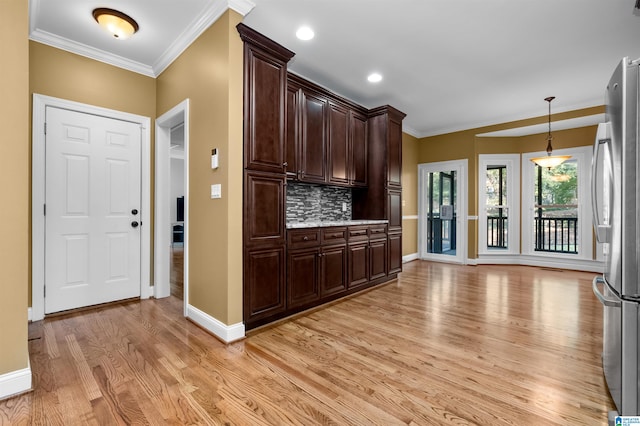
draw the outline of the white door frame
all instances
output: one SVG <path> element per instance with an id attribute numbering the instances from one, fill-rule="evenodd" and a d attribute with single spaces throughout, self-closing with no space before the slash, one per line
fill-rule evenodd
<path id="1" fill-rule="evenodd" d="M 184 257 L 183 282 L 184 286 L 183 305 L 184 316 L 187 316 L 188 296 L 188 266 L 189 189 L 189 100 L 188 98 L 156 119 L 155 132 L 155 203 L 154 262 L 155 298 L 166 297 L 170 296 L 170 265 L 169 250 L 171 243 L 170 192 L 170 153 L 171 129 L 180 123 L 184 123 L 184 188 L 185 192 L 184 207 Z"/>
<path id="2" fill-rule="evenodd" d="M 45 297 L 44 293 L 45 277 L 45 217 L 44 212 L 45 198 L 45 112 L 47 106 L 65 109 L 136 123 L 141 126 L 141 224 L 141 265 L 140 298 L 145 299 L 151 296 L 153 289 L 150 282 L 150 255 L 151 237 L 150 226 L 150 118 L 133 114 L 33 93 L 32 132 L 32 207 L 31 211 L 32 229 L 32 282 L 31 319 L 35 321 L 43 319 L 45 310 Z"/>
<path id="3" fill-rule="evenodd" d="M 468 163 L 467 159 L 418 164 L 418 254 L 420 259 L 433 260 L 443 262 L 467 264 L 467 258 L 468 230 L 467 218 L 468 182 L 467 177 Z M 427 215 L 425 202 L 426 196 L 426 185 L 424 184 L 427 174 L 431 172 L 448 171 L 455 170 L 458 175 L 456 181 L 456 189 L 457 217 L 456 224 L 457 228 L 456 241 L 456 256 L 427 253 L 425 246 L 427 227 L 426 228 Z"/>

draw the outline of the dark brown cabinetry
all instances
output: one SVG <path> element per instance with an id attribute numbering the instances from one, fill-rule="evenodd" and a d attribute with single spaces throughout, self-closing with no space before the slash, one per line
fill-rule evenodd
<path id="1" fill-rule="evenodd" d="M 325 297 L 344 292 L 347 288 L 346 281 L 347 263 L 348 261 L 346 243 L 342 244 L 322 247 L 321 258 L 321 276 L 320 281 L 321 287 L 320 289 L 321 297 Z"/>
<path id="2" fill-rule="evenodd" d="M 287 299 L 289 308 L 293 308 L 315 302 L 320 298 L 319 280 L 321 255 L 319 247 L 307 249 L 288 250 L 287 269 Z"/>
<path id="3" fill-rule="evenodd" d="M 368 151 L 367 146 L 368 137 L 367 136 L 367 119 L 366 115 L 351 110 L 349 119 L 350 141 L 350 147 L 349 151 L 351 155 L 350 160 L 351 169 L 350 178 L 350 185 L 356 187 L 367 187 L 368 160 L 367 155 Z"/>
<path id="4" fill-rule="evenodd" d="M 392 233 L 390 232 L 388 236 L 389 263 L 388 268 L 389 266 L 388 274 L 396 274 L 402 271 L 402 233 Z"/>
<path id="5" fill-rule="evenodd" d="M 367 116 L 365 110 L 296 75 L 289 75 L 287 82 L 286 155 L 287 177 L 305 182 L 355 187 L 366 187 L 368 166 L 367 145 L 368 136 L 367 129 Z"/>
<path id="6" fill-rule="evenodd" d="M 402 121 L 405 114 L 388 105 L 368 111 L 368 157 L 369 163 L 368 174 L 368 185 L 366 189 L 353 189 L 353 208 L 352 215 L 353 219 L 385 219 L 389 221 L 388 232 L 394 239 L 394 246 L 392 251 L 390 239 L 387 242 L 388 264 L 389 274 L 396 274 L 401 271 L 402 259 L 402 251 L 398 244 L 401 240 L 402 226 L 402 194 L 401 177 L 402 155 Z"/>
<path id="7" fill-rule="evenodd" d="M 349 131 L 348 126 L 349 116 L 349 112 L 347 108 L 337 104 L 331 103 L 329 111 L 329 138 L 328 142 L 329 160 L 329 172 L 328 179 L 330 183 L 348 185 L 350 182 L 350 174 L 349 159 L 350 155 L 348 142 L 349 140 Z"/>
<path id="8" fill-rule="evenodd" d="M 240 23 L 237 28 L 244 45 L 244 131 L 243 258 L 243 319 L 247 330 L 310 307 L 394 278 L 401 269 L 401 127 L 404 114 L 388 106 L 368 110 L 296 75 L 287 73 L 287 64 L 294 53 Z M 286 230 L 286 179 L 352 188 L 352 219 L 386 219 L 389 226 L 335 227 L 306 230 Z"/>
<path id="9" fill-rule="evenodd" d="M 274 246 L 245 250 L 244 269 L 244 292 L 243 296 L 244 302 L 245 321 L 249 324 L 270 318 L 277 313 L 284 312 L 286 307 L 285 298 L 286 294 L 285 281 L 286 276 L 285 269 L 285 246 Z"/>
<path id="10" fill-rule="evenodd" d="M 317 303 L 319 299 L 338 294 L 346 290 L 347 255 L 346 250 L 346 227 L 318 229 L 320 228 L 293 230 L 288 231 L 288 258 L 287 293 L 288 309 L 294 309 L 299 307 L 310 306 Z"/>
<path id="11" fill-rule="evenodd" d="M 248 329 L 267 321 L 286 310 L 286 275 L 285 180 L 285 158 L 286 154 L 285 135 L 285 122 L 287 62 L 294 56 L 292 52 L 240 23 L 237 28 L 244 45 L 244 180 L 243 239 L 244 254 L 243 283 L 243 318 Z"/>
<path id="12" fill-rule="evenodd" d="M 325 183 L 327 180 L 326 168 L 327 158 L 326 134 L 327 128 L 328 106 L 327 100 L 320 95 L 303 88 L 301 98 L 301 165 L 300 180 L 313 183 Z"/>
<path id="13" fill-rule="evenodd" d="M 285 140 L 286 150 L 285 166 L 287 179 L 299 179 L 298 173 L 300 169 L 299 162 L 300 153 L 299 152 L 299 143 L 296 142 L 300 139 L 299 132 L 299 115 L 300 107 L 299 109 L 300 90 L 299 86 L 288 80 L 286 99 L 286 136 Z"/>

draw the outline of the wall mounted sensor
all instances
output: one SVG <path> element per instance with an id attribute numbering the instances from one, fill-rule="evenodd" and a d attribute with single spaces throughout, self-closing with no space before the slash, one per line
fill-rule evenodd
<path id="1" fill-rule="evenodd" d="M 217 148 L 213 148 L 215 149 L 212 149 L 211 162 L 211 168 L 213 169 L 217 169 L 219 165 L 218 158 L 218 152 Z"/>

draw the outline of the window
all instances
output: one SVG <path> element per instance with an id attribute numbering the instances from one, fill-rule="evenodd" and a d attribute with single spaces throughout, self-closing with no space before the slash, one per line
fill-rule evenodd
<path id="1" fill-rule="evenodd" d="M 565 253 L 578 253 L 579 240 L 578 223 L 578 162 L 574 159 L 570 159 L 559 166 L 551 169 L 535 166 L 534 235 L 534 250 L 540 252 Z"/>
<path id="2" fill-rule="evenodd" d="M 479 155 L 479 215 L 478 219 L 479 239 L 479 254 L 514 254 L 519 253 L 519 206 L 520 198 L 519 194 L 520 154 L 507 154 L 505 155 Z"/>
<path id="3" fill-rule="evenodd" d="M 549 169 L 541 168 L 531 162 L 530 158 L 541 155 L 538 153 L 528 153 L 522 155 L 522 230 L 522 253 L 539 256 L 568 257 L 582 259 L 592 259 L 593 249 L 591 222 L 591 207 L 589 190 L 590 176 L 591 146 L 559 150 L 554 150 L 555 154 L 569 154 L 572 158 L 556 168 Z"/>

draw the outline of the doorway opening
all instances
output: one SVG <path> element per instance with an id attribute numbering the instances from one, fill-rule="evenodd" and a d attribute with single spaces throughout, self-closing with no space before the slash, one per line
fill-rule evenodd
<path id="1" fill-rule="evenodd" d="M 184 266 L 188 264 L 188 229 L 189 205 L 188 201 L 189 139 L 189 100 L 187 99 L 156 119 L 155 194 L 155 232 L 154 257 L 155 297 L 159 298 L 173 295 L 183 300 L 185 316 L 188 300 L 188 269 Z"/>
<path id="2" fill-rule="evenodd" d="M 462 160 L 423 164 L 419 165 L 419 255 L 421 259 L 426 259 L 446 262 L 465 263 L 466 253 L 466 184 L 466 174 L 467 160 Z"/>

